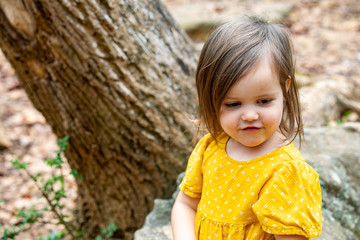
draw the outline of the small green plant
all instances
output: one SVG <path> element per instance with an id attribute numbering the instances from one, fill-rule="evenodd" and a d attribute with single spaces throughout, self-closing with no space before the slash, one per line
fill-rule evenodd
<path id="1" fill-rule="evenodd" d="M 336 124 L 339 125 L 345 124 L 344 123 L 349 121 L 349 119 L 353 113 L 353 112 L 349 110 L 345 110 L 347 111 L 344 111 L 341 115 L 340 119 L 336 120 Z"/>
<path id="2" fill-rule="evenodd" d="M 64 226 L 64 231 L 58 232 L 49 231 L 49 235 L 45 237 L 41 237 L 37 240 L 59 240 L 64 238 L 66 234 L 70 235 L 70 239 L 77 240 L 83 239 L 83 234 L 68 220 L 69 216 L 63 213 L 64 206 L 61 200 L 67 197 L 66 192 L 65 184 L 64 180 L 66 176 L 63 172 L 63 162 L 62 155 L 68 145 L 69 135 L 63 138 L 58 140 L 58 144 L 59 150 L 55 152 L 57 157 L 45 160 L 46 164 L 52 168 L 53 168 L 54 172 L 53 176 L 47 179 L 41 174 L 33 175 L 27 168 L 27 164 L 22 162 L 18 159 L 11 161 L 11 162 L 15 169 L 24 171 L 31 178 L 46 201 L 48 205 L 48 208 L 44 208 L 39 210 L 34 207 L 26 211 L 20 210 L 16 216 L 17 218 L 21 219 L 20 224 L 12 225 L 7 228 L 5 227 L 2 229 L 3 235 L 0 240 L 14 239 L 19 233 L 29 230 L 33 224 L 41 218 L 44 212 L 51 212 L 56 216 L 57 222 L 56 224 Z M 104 240 L 110 238 L 118 228 L 112 221 L 106 228 L 101 229 L 101 234 L 96 237 L 96 240 Z M 83 176 L 73 169 L 69 174 L 76 178 L 81 179 Z M 5 202 L 1 200 L 0 203 L 2 204 Z"/>
<path id="3" fill-rule="evenodd" d="M 59 240 L 63 239 L 65 235 L 64 232 L 55 232 L 49 231 L 49 235 L 45 237 L 41 237 L 37 240 Z"/>
<path id="4" fill-rule="evenodd" d="M 31 225 L 38 221 L 42 216 L 43 212 L 47 211 L 46 207 L 45 209 L 38 210 L 33 207 L 27 210 L 19 210 L 15 217 L 18 219 L 21 219 L 20 223 L 15 225 L 12 225 L 8 228 L 4 227 L 2 231 L 3 233 L 1 240 L 13 239 L 20 233 L 29 230 L 31 227 Z"/>
<path id="5" fill-rule="evenodd" d="M 337 119 L 336 121 L 336 125 L 340 125 L 339 126 L 343 124 L 344 123 L 341 119 Z"/>
<path id="6" fill-rule="evenodd" d="M 111 222 L 106 228 L 102 228 L 101 231 L 101 235 L 98 235 L 96 238 L 96 240 L 106 240 L 111 238 L 116 230 L 118 229 L 118 227 L 115 223 Z"/>

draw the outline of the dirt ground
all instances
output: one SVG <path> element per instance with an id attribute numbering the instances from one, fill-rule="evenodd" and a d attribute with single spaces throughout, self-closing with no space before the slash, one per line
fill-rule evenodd
<path id="1" fill-rule="evenodd" d="M 286 2 L 294 4 L 294 8 L 284 22 L 288 25 L 292 32 L 296 51 L 298 73 L 302 81 L 309 82 L 327 80 L 333 80 L 346 81 L 350 79 L 354 81 L 360 82 L 360 6 L 358 0 L 296 0 Z M 14 217 L 19 209 L 27 209 L 34 205 L 45 206 L 35 186 L 25 174 L 14 169 L 11 165 L 10 160 L 20 158 L 29 164 L 29 170 L 34 173 L 52 174 L 43 163 L 43 159 L 56 156 L 53 152 L 57 150 L 56 139 L 43 117 L 32 105 L 21 87 L 13 70 L 2 54 L 0 54 L 0 120 L 4 128 L 5 134 L 12 144 L 7 150 L 0 150 L 0 225 L 16 224 L 19 220 Z M 164 0 L 165 3 L 178 21 L 189 20 L 193 18 L 214 18 L 241 14 L 249 10 L 262 11 L 282 2 L 275 0 Z M 47 233 L 47 229 L 57 229 L 58 226 L 45 224 L 46 220 L 52 219 L 52 215 L 47 215 L 42 223 L 37 224 L 26 233 L 15 239 L 36 239 L 42 235 Z M 70 177 L 67 181 L 68 187 L 68 198 L 65 202 L 70 212 L 74 204 L 76 197 L 76 185 Z M 70 170 L 66 167 L 65 172 Z"/>

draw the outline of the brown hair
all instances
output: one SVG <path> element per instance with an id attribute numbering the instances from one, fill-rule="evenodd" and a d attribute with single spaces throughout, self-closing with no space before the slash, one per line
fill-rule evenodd
<path id="1" fill-rule="evenodd" d="M 258 17 L 252 16 L 245 17 L 236 19 L 223 24 L 213 31 L 205 43 L 200 56 L 196 72 L 196 84 L 199 104 L 198 113 L 198 133 L 203 124 L 216 140 L 218 135 L 223 131 L 220 125 L 219 118 L 220 108 L 226 94 L 229 90 L 237 81 L 248 73 L 261 57 L 266 54 L 270 54 L 278 74 L 285 102 L 284 104 L 283 117 L 280 126 L 280 130 L 285 137 L 292 141 L 299 134 L 300 145 L 303 134 L 303 130 L 298 90 L 295 79 L 295 67 L 294 52 L 290 36 L 286 28 L 280 24 L 270 23 Z M 288 91 L 286 88 L 286 80 L 291 78 L 291 83 Z M 196 133 L 194 140 L 198 137 Z"/>

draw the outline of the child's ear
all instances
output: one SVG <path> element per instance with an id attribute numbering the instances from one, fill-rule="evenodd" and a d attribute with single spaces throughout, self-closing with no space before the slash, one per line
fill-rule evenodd
<path id="1" fill-rule="evenodd" d="M 289 89 L 291 84 L 291 78 L 288 78 L 286 81 L 286 91 L 287 93 Z"/>

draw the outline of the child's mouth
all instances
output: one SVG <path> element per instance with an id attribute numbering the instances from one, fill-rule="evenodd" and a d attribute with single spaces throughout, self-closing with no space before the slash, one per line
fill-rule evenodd
<path id="1" fill-rule="evenodd" d="M 249 127 L 243 128 L 242 130 L 246 132 L 255 132 L 259 130 L 261 128 L 251 126 Z"/>

